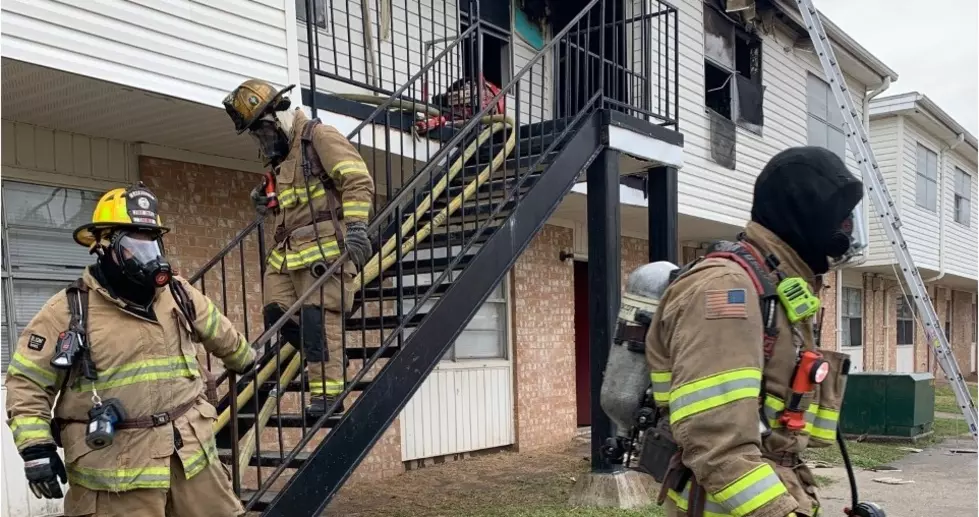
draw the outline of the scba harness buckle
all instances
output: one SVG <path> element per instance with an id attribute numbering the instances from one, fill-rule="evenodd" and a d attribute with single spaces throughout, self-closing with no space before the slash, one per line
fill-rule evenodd
<path id="1" fill-rule="evenodd" d="M 151 415 L 151 419 L 154 427 L 157 427 L 165 425 L 171 422 L 170 415 L 165 412 Z"/>

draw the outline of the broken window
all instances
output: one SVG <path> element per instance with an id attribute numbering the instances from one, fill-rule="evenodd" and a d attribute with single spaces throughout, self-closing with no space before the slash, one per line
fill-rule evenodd
<path id="1" fill-rule="evenodd" d="M 763 102 L 764 88 L 761 81 L 762 69 L 761 40 L 748 32 L 709 0 L 704 5 L 705 102 L 708 109 L 746 129 L 756 132 L 760 132 L 764 122 Z"/>
<path id="2" fill-rule="evenodd" d="M 477 66 L 479 50 L 474 37 L 462 43 L 462 54 L 463 76 L 467 79 L 475 79 L 481 72 L 485 80 L 499 87 L 506 85 L 510 78 L 509 55 L 509 44 L 507 40 L 493 33 L 486 31 L 481 34 L 482 46 L 482 59 L 481 66 Z M 462 33 L 468 28 L 468 24 L 462 22 Z"/>

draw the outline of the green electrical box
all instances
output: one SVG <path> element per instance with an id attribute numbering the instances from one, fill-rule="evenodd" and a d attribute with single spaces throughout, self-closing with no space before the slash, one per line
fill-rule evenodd
<path id="1" fill-rule="evenodd" d="M 934 420 L 934 405 L 935 397 L 934 376 L 930 373 L 863 372 L 849 375 L 840 420 L 840 427 L 845 435 L 866 435 L 870 437 L 904 439 L 915 439 L 931 433 Z"/>

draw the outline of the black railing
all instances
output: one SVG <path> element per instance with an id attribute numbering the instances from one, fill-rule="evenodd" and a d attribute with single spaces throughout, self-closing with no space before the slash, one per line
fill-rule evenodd
<path id="1" fill-rule="evenodd" d="M 481 55 L 480 71 L 493 83 L 506 82 L 502 63 L 511 63 L 513 71 L 523 67 L 513 49 L 524 42 L 512 34 L 510 8 L 498 10 L 493 2 L 470 0 L 300 0 L 302 17 L 309 11 L 303 40 L 310 89 L 380 98 L 397 95 L 401 99 L 425 102 L 453 82 L 450 76 L 461 75 L 453 69 L 470 67 Z M 557 80 L 541 90 L 541 101 L 524 96 L 522 110 L 537 110 L 542 121 L 561 116 L 571 95 L 580 102 L 601 90 L 604 106 L 677 130 L 678 112 L 678 9 L 665 0 L 607 0 L 591 10 L 590 29 L 566 38 L 563 45 L 551 47 Z M 454 40 L 477 19 L 482 25 L 481 37 L 470 45 L 459 47 L 456 58 L 442 67 L 427 67 L 439 47 Z M 548 25 L 555 34 L 567 25 L 555 0 Z M 586 67 L 594 75 L 590 92 L 581 86 Z M 422 68 L 429 72 L 429 81 L 417 82 L 411 77 Z M 569 18 L 582 3 L 571 0 Z M 503 48 L 508 48 L 507 56 L 489 55 Z M 546 78 L 543 61 L 536 73 Z M 560 77 L 570 78 L 562 84 Z"/>
<path id="2" fill-rule="evenodd" d="M 260 353 L 259 369 L 241 378 L 225 371 L 218 376 L 219 442 L 223 459 L 230 462 L 234 486 L 250 510 L 260 509 L 272 499 L 268 492 L 288 481 L 284 471 L 303 467 L 313 445 L 319 452 L 326 428 L 352 425 L 338 407 L 343 404 L 349 413 L 357 410 L 360 397 L 372 396 L 369 422 L 390 422 L 422 381 L 407 386 L 392 397 L 371 389 L 371 382 L 387 367 L 384 363 L 414 345 L 416 355 L 436 358 L 415 366 L 412 375 L 427 375 L 490 291 L 475 293 L 473 304 L 450 308 L 462 323 L 445 331 L 444 341 L 411 343 L 410 336 L 480 253 L 480 249 L 508 220 L 546 168 L 556 161 L 590 114 L 603 106 L 666 126 L 676 127 L 676 22 L 676 8 L 657 0 L 643 0 L 634 11 L 617 12 L 611 1 L 591 0 L 498 91 L 478 80 L 472 82 L 476 99 L 487 99 L 458 120 L 434 124 L 426 134 L 438 138 L 406 139 L 390 128 L 409 127 L 425 117 L 454 117 L 445 102 L 432 99 L 466 79 L 484 77 L 483 61 L 464 57 L 480 55 L 483 38 L 500 36 L 501 27 L 481 20 L 478 6 L 471 4 L 466 27 L 449 40 L 421 47 L 432 56 L 424 65 L 397 71 L 412 73 L 385 97 L 350 97 L 377 107 L 347 136 L 372 166 L 377 192 L 369 229 L 376 255 L 353 281 L 353 294 L 340 290 L 341 306 L 355 305 L 339 319 L 341 345 L 350 364 L 343 367 L 344 389 L 326 415 L 311 422 L 302 410 L 308 401 L 308 376 L 302 372 L 306 360 L 304 319 L 298 316 L 303 305 L 323 303 L 326 283 L 347 259 L 346 252 L 257 339 L 249 338 Z M 225 262 L 239 258 L 245 329 L 256 328 L 261 314 L 247 303 L 248 286 L 255 289 L 255 279 L 245 274 L 245 244 L 254 235 L 260 249 L 260 273 L 265 269 L 264 225 L 257 219 L 193 278 L 204 291 L 220 271 L 221 306 L 228 312 L 229 292 L 235 290 Z M 328 500 L 376 442 L 371 436 L 336 473 L 337 484 L 329 486 Z M 314 46 L 319 33 L 312 22 L 308 25 L 310 84 L 315 93 L 317 75 L 340 79 L 320 69 Z M 282 330 L 298 321 L 299 343 L 285 343 Z M 541 73 L 548 56 L 560 56 L 552 73 Z M 318 2 L 303 0 L 314 21 Z M 309 103 L 315 116 L 317 96 L 311 94 Z M 499 266 L 516 257 L 499 257 Z M 653 57 L 666 55 L 661 66 Z M 611 48 L 633 49 L 616 54 Z M 623 45 L 626 33 L 633 43 Z"/>

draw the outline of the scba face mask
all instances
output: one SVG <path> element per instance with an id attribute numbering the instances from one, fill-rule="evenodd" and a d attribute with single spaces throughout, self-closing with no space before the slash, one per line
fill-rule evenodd
<path id="1" fill-rule="evenodd" d="M 853 265 L 860 261 L 862 255 L 868 244 L 867 227 L 864 220 L 861 205 L 857 205 L 843 221 L 838 229 L 834 232 L 830 238 L 828 249 L 828 262 L 830 270 L 836 270 L 847 265 Z"/>
<path id="2" fill-rule="evenodd" d="M 286 131 L 279 122 L 278 118 L 271 114 L 266 114 L 255 123 L 248 133 L 255 142 L 258 147 L 266 166 L 278 166 L 290 152 L 290 143 Z"/>
<path id="3" fill-rule="evenodd" d="M 162 287 L 168 284 L 172 278 L 172 269 L 162 252 L 158 237 L 144 233 L 121 232 L 114 237 L 111 246 L 111 252 L 115 261 L 120 267 L 124 275 L 131 281 L 138 285 L 156 288 Z"/>

